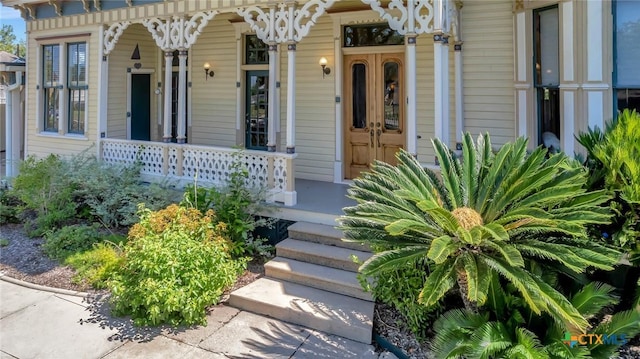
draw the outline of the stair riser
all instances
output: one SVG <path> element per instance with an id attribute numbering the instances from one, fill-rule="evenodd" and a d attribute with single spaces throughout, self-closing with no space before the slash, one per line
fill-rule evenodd
<path id="1" fill-rule="evenodd" d="M 291 238 L 316 243 L 324 244 L 332 246 L 356 250 L 370 252 L 370 249 L 368 245 L 362 245 L 359 243 L 342 241 L 340 237 L 336 236 L 316 234 L 317 233 L 310 233 L 293 230 L 289 229 L 289 238 Z"/>
<path id="2" fill-rule="evenodd" d="M 259 302 L 244 297 L 236 296 L 232 293 L 229 299 L 229 304 L 233 307 L 268 316 L 287 322 L 304 326 L 328 333 L 337 335 L 349 339 L 367 344 L 370 344 L 372 340 L 372 330 L 344 325 L 344 323 L 329 320 L 294 310 L 272 306 L 267 303 Z"/>
<path id="3" fill-rule="evenodd" d="M 304 285 L 320 289 L 369 301 L 373 301 L 371 294 L 362 290 L 361 286 L 351 286 L 341 283 L 336 283 L 325 279 L 307 276 L 302 274 L 265 265 L 265 275 L 268 277 L 279 279 Z"/>
<path id="4" fill-rule="evenodd" d="M 289 248 L 278 247 L 276 251 L 277 256 L 294 259 L 300 261 L 345 270 L 353 272 L 358 272 L 359 264 L 355 263 L 349 258 L 330 258 L 316 255 L 313 253 L 301 252 L 288 249 Z"/>

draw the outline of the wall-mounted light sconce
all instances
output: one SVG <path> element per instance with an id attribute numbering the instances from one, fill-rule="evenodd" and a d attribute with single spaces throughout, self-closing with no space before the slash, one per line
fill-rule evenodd
<path id="1" fill-rule="evenodd" d="M 210 77 L 214 77 L 214 71 L 209 69 L 211 68 L 211 66 L 208 62 L 206 63 L 204 63 L 203 68 L 204 66 L 205 76 L 205 80 L 209 79 L 207 78 Z"/>
<path id="2" fill-rule="evenodd" d="M 323 75 L 322 75 L 324 79 L 325 77 L 325 75 L 329 75 L 331 73 L 331 69 L 328 67 L 327 66 L 327 60 L 325 57 L 321 57 L 319 61 L 319 65 L 321 66 Z"/>

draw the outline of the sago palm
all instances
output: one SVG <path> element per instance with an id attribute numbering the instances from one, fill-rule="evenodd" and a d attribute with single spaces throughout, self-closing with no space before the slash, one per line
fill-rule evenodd
<path id="1" fill-rule="evenodd" d="M 433 328 L 436 333 L 431 343 L 431 347 L 436 357 L 444 359 L 463 358 L 469 359 L 480 358 L 582 358 L 605 359 L 612 358 L 620 347 L 619 342 L 601 342 L 594 341 L 585 345 L 569 345 L 565 343 L 566 331 L 554 324 L 548 315 L 543 316 L 533 323 L 527 313 L 527 309 L 520 307 L 519 302 L 507 293 L 492 292 L 491 299 L 488 303 L 489 311 L 496 317 L 490 318 L 488 314 L 479 314 L 466 310 L 455 309 L 445 313 L 435 322 Z M 600 317 L 603 309 L 616 303 L 619 299 L 613 294 L 614 288 L 605 284 L 591 282 L 569 297 L 571 303 L 585 318 Z M 588 331 L 592 334 L 620 338 L 625 334 L 626 340 L 640 333 L 640 310 L 636 309 L 617 313 Z"/>
<path id="2" fill-rule="evenodd" d="M 398 166 L 378 162 L 374 164 L 371 171 L 354 180 L 348 195 L 358 202 L 355 206 L 345 208 L 340 223 L 346 239 L 384 246 L 389 249 L 376 254 L 360 266 L 363 275 L 371 275 L 426 255 L 434 264 L 434 269 L 425 281 L 420 297 L 422 303 L 430 307 L 457 287 L 467 308 L 473 310 L 486 301 L 491 276 L 495 272 L 513 285 L 534 313 L 546 312 L 565 327 L 584 330 L 588 323 L 563 295 L 559 293 L 538 276 L 525 269 L 525 260 L 533 260 L 560 265 L 568 271 L 579 273 L 591 266 L 611 271 L 620 254 L 591 241 L 586 236 L 585 225 L 609 222 L 609 212 L 599 205 L 609 198 L 601 191 L 588 193 L 582 188 L 587 175 L 581 165 L 562 154 L 548 156 L 546 150 L 539 148 L 527 155 L 527 140 L 522 138 L 501 147 L 497 153 L 493 153 L 489 135 L 480 136 L 475 144 L 470 134 L 465 134 L 461 159 L 456 158 L 440 140 L 432 140 L 441 169 L 441 176 L 421 166 L 413 156 L 403 150 L 397 154 Z"/>

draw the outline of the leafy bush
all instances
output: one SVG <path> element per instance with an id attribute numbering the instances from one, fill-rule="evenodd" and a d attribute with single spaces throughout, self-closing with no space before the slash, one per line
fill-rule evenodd
<path id="1" fill-rule="evenodd" d="M 139 210 L 140 222 L 133 226 L 129 233 L 129 241 L 124 248 L 124 263 L 118 269 L 109 285 L 112 295 L 112 301 L 116 314 L 132 316 L 137 325 L 157 325 L 162 323 L 181 324 L 201 324 L 205 322 L 205 306 L 217 303 L 224 290 L 233 284 L 246 263 L 241 260 L 233 260 L 228 252 L 231 244 L 222 234 L 226 232 L 225 223 L 213 224 L 215 217 L 212 211 L 203 214 L 196 209 L 171 205 L 165 209 L 155 212 L 143 207 Z"/>
<path id="2" fill-rule="evenodd" d="M 579 331 L 566 329 L 559 325 L 548 315 L 537 316 L 532 314 L 519 298 L 513 295 L 512 291 L 503 291 L 503 287 L 494 276 L 490 288 L 487 310 L 482 313 L 456 309 L 445 313 L 435 322 L 433 327 L 436 333 L 431 345 L 436 357 L 445 359 L 462 357 L 470 359 L 482 358 L 585 358 L 606 359 L 614 357 L 620 346 L 615 343 L 595 342 L 582 345 L 569 346 L 564 342 L 567 331 L 573 334 L 583 334 Z M 605 284 L 590 282 L 574 293 L 565 293 L 573 306 L 578 309 L 581 315 L 591 319 L 590 334 L 611 335 L 625 335 L 627 340 L 640 333 L 640 309 L 619 312 L 603 320 L 603 310 L 617 302 L 618 298 L 613 294 L 614 288 Z"/>
<path id="3" fill-rule="evenodd" d="M 603 133 L 599 128 L 591 129 L 586 133 L 582 133 L 576 138 L 586 148 L 588 155 L 585 164 L 591 169 L 591 179 L 589 184 L 595 189 L 604 188 L 614 191 L 616 195 L 610 205 L 616 214 L 613 224 L 604 230 L 612 234 L 611 239 L 614 244 L 630 253 L 632 261 L 640 261 L 640 160 L 640 113 L 626 109 L 611 123 L 607 124 Z"/>
<path id="4" fill-rule="evenodd" d="M 203 212 L 213 208 L 219 221 L 224 222 L 227 226 L 227 233 L 235 245 L 232 251 L 233 256 L 239 257 L 246 254 L 270 257 L 274 247 L 266 244 L 267 239 L 254 237 L 252 233 L 257 227 L 265 226 L 270 228 L 274 221 L 265 217 L 257 217 L 257 213 L 266 211 L 265 200 L 265 188 L 251 188 L 247 185 L 249 173 L 241 159 L 242 151 L 234 152 L 233 161 L 231 165 L 228 183 L 219 189 L 214 187 L 208 188 L 194 184 L 186 187 L 183 200 L 181 204 L 195 208 Z"/>
<path id="5" fill-rule="evenodd" d="M 73 199 L 74 186 L 70 180 L 68 168 L 65 162 L 56 155 L 50 155 L 43 159 L 39 160 L 32 156 L 23 161 L 20 166 L 20 174 L 15 178 L 13 190 L 18 197 L 24 204 L 24 213 L 33 215 L 25 215 L 25 227 L 27 234 L 33 237 L 41 236 L 48 230 L 58 228 L 73 219 L 76 214 L 77 203 Z"/>
<path id="6" fill-rule="evenodd" d="M 91 249 L 84 252 L 74 254 L 70 256 L 65 260 L 65 264 L 74 268 L 77 272 L 73 279 L 74 283 L 91 285 L 94 289 L 101 289 L 105 288 L 108 281 L 122 263 L 122 257 L 121 252 L 118 246 L 111 242 L 103 242 L 97 244 Z"/>
<path id="7" fill-rule="evenodd" d="M 78 155 L 71 160 L 74 168 L 72 180 L 75 184 L 74 195 L 82 208 L 86 208 L 90 216 L 109 228 L 126 227 L 132 225 L 138 221 L 137 210 L 139 203 L 144 203 L 147 208 L 154 210 L 166 207 L 172 200 L 173 192 L 163 184 L 143 184 L 140 178 L 140 165 L 115 165 L 102 163 L 92 156 Z"/>
<path id="8" fill-rule="evenodd" d="M 404 263 L 423 258 L 433 264 L 433 269 L 426 279 L 419 295 L 419 301 L 428 307 L 436 306 L 449 292 L 458 293 L 466 309 L 475 312 L 487 302 L 490 279 L 498 275 L 510 285 L 515 287 L 521 298 L 535 315 L 547 314 L 567 328 L 587 329 L 588 322 L 566 298 L 526 265 L 532 262 L 549 268 L 556 267 L 570 274 L 584 273 L 590 267 L 611 271 L 620 258 L 620 253 L 588 239 L 586 225 L 608 223 L 611 214 L 600 205 L 608 199 L 604 191 L 588 192 L 583 188 L 587 173 L 581 165 L 562 154 L 549 155 L 541 146 L 527 155 L 527 141 L 524 137 L 503 146 L 497 153 L 493 153 L 489 135 L 480 136 L 476 145 L 468 132 L 463 141 L 463 159 L 456 158 L 440 140 L 432 140 L 441 168 L 441 177 L 425 168 L 407 151 L 398 152 L 398 166 L 380 162 L 374 164 L 372 171 L 355 180 L 349 191 L 349 196 L 357 201 L 356 206 L 344 208 L 345 215 L 339 219 L 347 239 L 386 247 L 384 251 L 375 254 L 359 268 L 364 275 L 372 275 L 397 268 Z"/>
<path id="9" fill-rule="evenodd" d="M 45 233 L 45 242 L 42 247 L 45 253 L 51 257 L 62 261 L 71 255 L 91 249 L 93 245 L 104 240 L 105 234 L 101 232 L 98 224 L 89 225 L 79 224 L 77 225 L 72 225 L 49 231 Z"/>
<path id="10" fill-rule="evenodd" d="M 405 263 L 392 270 L 380 272 L 372 278 L 357 277 L 365 290 L 371 292 L 374 298 L 378 301 L 392 306 L 397 309 L 406 321 L 407 327 L 420 338 L 424 338 L 428 335 L 427 331 L 428 325 L 434 318 L 437 311 L 427 307 L 419 303 L 419 295 L 424 285 L 424 283 L 430 271 L 428 264 L 423 260 L 417 260 L 417 261 Z"/>
<path id="11" fill-rule="evenodd" d="M 137 205 L 144 202 L 148 208 L 159 209 L 171 202 L 173 192 L 157 184 L 146 185 L 141 182 L 139 165 L 113 165 L 102 163 L 93 156 L 82 153 L 65 160 L 53 155 L 39 160 L 31 156 L 21 164 L 20 174 L 15 181 L 14 190 L 16 194 L 24 203 L 23 213 L 34 215 L 28 216 L 25 225 L 30 236 L 40 236 L 49 230 L 53 230 L 78 221 L 98 221 L 108 228 L 113 228 L 132 225 L 137 221 Z"/>
<path id="12" fill-rule="evenodd" d="M 13 223 L 20 223 L 19 213 L 19 209 L 23 204 L 15 193 L 15 192 L 6 188 L 2 187 L 0 190 L 0 224 Z"/>

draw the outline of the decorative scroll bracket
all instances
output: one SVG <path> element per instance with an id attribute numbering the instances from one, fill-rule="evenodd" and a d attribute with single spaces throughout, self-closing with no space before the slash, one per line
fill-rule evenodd
<path id="1" fill-rule="evenodd" d="M 175 16 L 164 21 L 159 18 L 145 19 L 141 22 L 151 34 L 156 43 L 163 51 L 167 51 L 183 49 L 188 49 L 196 42 L 197 38 L 208 23 L 219 11 L 208 11 L 206 12 L 199 12 L 195 14 L 188 20 L 179 16 Z"/>
<path id="2" fill-rule="evenodd" d="M 49 0 L 49 5 L 53 6 L 55 12 L 58 16 L 62 16 L 62 8 L 59 0 Z"/>
<path id="3" fill-rule="evenodd" d="M 256 6 L 235 9 L 238 15 L 242 16 L 259 38 L 266 43 L 277 43 L 281 44 L 291 42 L 298 42 L 308 35 L 310 29 L 317 21 L 320 16 L 325 13 L 328 8 L 332 6 L 335 0 L 311 0 L 305 4 L 302 8 L 296 10 L 296 3 L 292 2 L 280 3 L 276 5 L 272 5 L 268 12 Z"/>
<path id="4" fill-rule="evenodd" d="M 130 25 L 130 21 L 123 21 L 125 22 L 114 23 L 104 32 L 103 45 L 104 43 L 103 56 L 108 56 L 109 54 L 114 48 L 119 38 L 127 27 Z"/>
<path id="5" fill-rule="evenodd" d="M 406 7 L 404 1 L 400 0 L 391 0 L 387 7 L 383 7 L 379 0 L 362 0 L 362 2 L 370 6 L 382 19 L 386 21 L 392 29 L 403 35 L 412 33 L 416 34 L 429 33 L 440 31 L 447 33 L 450 31 L 450 25 L 453 21 L 458 25 L 457 16 L 457 8 L 452 0 L 421 0 L 407 1 Z M 457 18 L 452 19 L 453 13 Z"/>
<path id="6" fill-rule="evenodd" d="M 298 42 L 308 35 L 310 29 L 317 21 L 319 17 L 325 13 L 327 9 L 333 6 L 334 0 L 313 0 L 308 2 L 300 9 L 295 12 L 295 20 L 293 21 L 294 31 L 293 39 L 289 39 Z"/>

